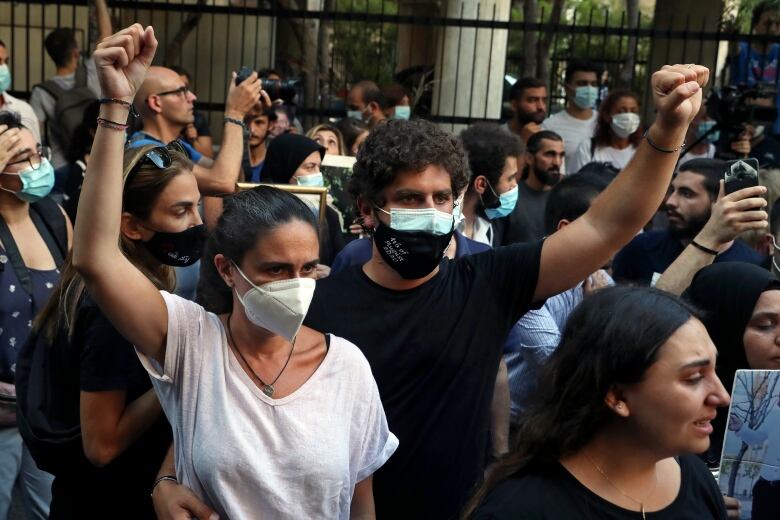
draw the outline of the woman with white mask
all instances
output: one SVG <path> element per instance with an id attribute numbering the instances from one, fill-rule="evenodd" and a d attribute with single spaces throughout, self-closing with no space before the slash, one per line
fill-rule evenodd
<path id="1" fill-rule="evenodd" d="M 176 474 L 158 480 L 178 480 L 190 488 L 223 518 L 374 518 L 371 475 L 392 455 L 399 441 L 390 433 L 369 365 L 356 346 L 340 338 L 301 326 L 314 291 L 319 248 L 315 219 L 308 207 L 294 196 L 267 186 L 230 197 L 209 242 L 207 259 L 230 295 L 216 313 L 164 291 L 160 291 L 122 255 L 115 240 L 125 216 L 121 213 L 123 129 L 130 104 L 151 63 L 157 46 L 152 28 L 136 24 L 102 41 L 94 55 L 104 99 L 80 202 L 73 263 L 108 319 L 136 347 L 174 432 Z M 171 182 L 194 182 L 190 176 L 179 176 Z"/>
<path id="2" fill-rule="evenodd" d="M 640 109 L 639 100 L 636 94 L 626 89 L 619 89 L 611 92 L 604 100 L 599 108 L 599 113 L 593 137 L 582 141 L 579 146 L 573 158 L 572 165 L 567 166 L 567 171 L 576 172 L 589 162 L 608 162 L 621 171 L 628 163 L 642 138 L 643 132 L 639 114 Z"/>

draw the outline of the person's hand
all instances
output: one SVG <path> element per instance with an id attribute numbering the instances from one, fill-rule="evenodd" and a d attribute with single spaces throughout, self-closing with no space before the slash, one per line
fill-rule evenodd
<path id="1" fill-rule="evenodd" d="M 151 26 L 144 28 L 137 23 L 105 39 L 98 44 L 93 56 L 103 97 L 122 99 L 131 103 L 137 91 L 143 82 L 147 71 L 152 62 L 158 44 Z"/>
<path id="2" fill-rule="evenodd" d="M 598 290 L 609 286 L 610 282 L 609 278 L 604 270 L 600 269 L 585 279 L 583 286 L 583 293 L 585 296 L 589 295 Z"/>
<path id="3" fill-rule="evenodd" d="M 732 519 L 737 519 L 741 518 L 741 503 L 735 497 L 723 496 L 726 507 L 727 513 L 727 518 Z"/>
<path id="4" fill-rule="evenodd" d="M 187 520 L 195 518 L 202 520 L 219 520 L 219 516 L 196 496 L 189 488 L 172 481 L 161 481 L 154 489 L 152 493 L 153 504 L 158 520 Z"/>
<path id="5" fill-rule="evenodd" d="M 735 414 L 731 414 L 730 416 L 728 428 L 730 431 L 737 432 L 741 430 L 743 424 L 741 419 Z"/>
<path id="6" fill-rule="evenodd" d="M 730 145 L 731 150 L 735 153 L 743 158 L 747 158 L 751 152 L 751 145 L 750 140 L 741 138 L 732 142 Z"/>
<path id="7" fill-rule="evenodd" d="M 0 402 L 0 427 L 5 427 L 16 426 L 16 406 L 14 403 L 6 402 Z M 14 398 L 16 395 L 16 390 L 14 385 L 0 381 L 0 394 L 9 398 Z"/>
<path id="8" fill-rule="evenodd" d="M 762 186 L 755 186 L 739 190 L 728 195 L 724 195 L 724 184 L 721 180 L 718 199 L 712 207 L 710 218 L 695 239 L 697 243 L 715 250 L 737 238 L 742 233 L 749 230 L 762 230 L 768 228 L 768 213 L 762 209 L 768 204 L 762 196 L 766 193 L 766 188 Z"/>
<path id="9" fill-rule="evenodd" d="M 272 108 L 274 104 L 271 100 L 268 94 L 265 90 L 261 90 L 260 92 L 261 100 L 261 105 L 263 109 L 267 109 Z"/>
<path id="10" fill-rule="evenodd" d="M 323 264 L 317 264 L 315 271 L 315 279 L 319 280 L 320 279 L 328 277 L 332 269 L 328 266 Z"/>
<path id="11" fill-rule="evenodd" d="M 542 127 L 538 124 L 533 122 L 529 122 L 520 129 L 520 135 L 523 140 L 526 141 L 533 135 L 538 132 L 542 130 Z"/>
<path id="12" fill-rule="evenodd" d="M 193 124 L 188 124 L 184 130 L 184 138 L 191 144 L 197 139 L 198 135 L 197 130 Z"/>
<path id="13" fill-rule="evenodd" d="M 655 124 L 659 126 L 661 130 L 674 132 L 686 130 L 695 116 L 699 112 L 702 102 L 702 89 L 707 84 L 710 73 L 709 69 L 700 65 L 691 64 L 689 65 L 666 65 L 652 75 L 651 82 L 651 89 L 657 113 Z"/>
<path id="14" fill-rule="evenodd" d="M 27 151 L 26 147 L 19 144 L 21 139 L 20 129 L 16 128 L 8 130 L 7 125 L 0 125 L 0 172 L 4 171 L 7 165 L 10 160 L 23 152 Z"/>
<path id="15" fill-rule="evenodd" d="M 236 74 L 234 71 L 231 78 L 226 101 L 225 116 L 238 119 L 243 120 L 247 113 L 251 110 L 258 104 L 261 97 L 262 83 L 258 78 L 257 73 L 254 72 L 238 85 L 235 84 Z"/>

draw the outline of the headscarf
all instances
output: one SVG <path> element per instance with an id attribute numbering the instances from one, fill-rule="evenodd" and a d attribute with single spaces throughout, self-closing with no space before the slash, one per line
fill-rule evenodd
<path id="1" fill-rule="evenodd" d="M 736 371 L 740 369 L 750 369 L 746 355 L 743 340 L 744 333 L 752 315 L 756 304 L 762 293 L 771 289 L 780 289 L 780 280 L 773 273 L 756 265 L 742 262 L 723 262 L 710 265 L 702 269 L 695 275 L 689 287 L 682 296 L 703 312 L 703 322 L 719 353 L 716 369 L 718 376 L 728 392 L 731 394 Z M 725 426 L 726 411 L 722 410 L 718 412 L 718 419 L 713 423 L 714 431 L 711 437 L 710 458 L 716 458 L 707 462 L 715 463 L 719 460 Z"/>
<path id="2" fill-rule="evenodd" d="M 262 181 L 278 184 L 289 184 L 291 177 L 309 155 L 319 151 L 321 158 L 325 156 L 325 148 L 307 137 L 296 134 L 281 134 L 273 139 L 268 147 L 267 153 L 263 164 Z"/>

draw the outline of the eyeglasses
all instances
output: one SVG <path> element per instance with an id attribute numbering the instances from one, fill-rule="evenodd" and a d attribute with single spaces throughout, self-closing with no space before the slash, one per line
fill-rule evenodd
<path id="1" fill-rule="evenodd" d="M 36 151 L 31 153 L 24 158 L 19 160 L 7 163 L 7 166 L 28 162 L 33 170 L 37 170 L 42 163 L 43 159 L 50 161 L 51 159 L 51 148 L 47 146 L 37 145 L 36 147 Z"/>
<path id="2" fill-rule="evenodd" d="M 177 95 L 185 95 L 185 97 L 187 93 L 191 92 L 188 86 L 182 86 L 178 88 L 173 90 L 153 94 L 158 96 Z"/>
<path id="3" fill-rule="evenodd" d="M 155 147 L 146 152 L 142 158 L 138 160 L 128 174 L 124 184 L 127 184 L 138 171 L 143 164 L 148 161 L 155 165 L 159 169 L 163 170 L 171 166 L 173 160 L 169 152 L 172 151 L 188 156 L 185 149 L 178 141 L 174 141 L 165 146 Z"/>

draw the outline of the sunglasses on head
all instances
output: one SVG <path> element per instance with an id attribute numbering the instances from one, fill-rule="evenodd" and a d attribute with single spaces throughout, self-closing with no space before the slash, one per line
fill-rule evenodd
<path id="1" fill-rule="evenodd" d="M 177 141 L 173 141 L 166 146 L 162 146 L 153 148 L 148 151 L 138 160 L 129 173 L 125 182 L 127 183 L 138 171 L 145 162 L 150 162 L 159 169 L 165 169 L 171 166 L 173 160 L 170 152 L 173 151 L 187 156 L 185 148 Z"/>

